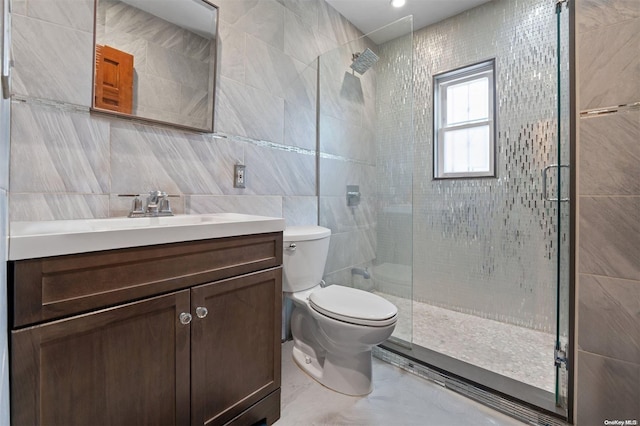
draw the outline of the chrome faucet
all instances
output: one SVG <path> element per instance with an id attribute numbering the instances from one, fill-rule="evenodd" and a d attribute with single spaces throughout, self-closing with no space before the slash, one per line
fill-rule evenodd
<path id="1" fill-rule="evenodd" d="M 364 279 L 370 279 L 370 273 L 368 272 L 368 268 L 352 268 L 351 270 L 351 274 L 354 275 L 360 275 L 364 277 Z"/>
<path id="2" fill-rule="evenodd" d="M 139 194 L 134 196 L 132 208 L 128 216 L 131 217 L 146 217 L 169 216 L 174 216 L 170 206 L 167 193 L 159 190 L 154 190 L 150 191 L 146 199 L 146 204 L 144 208 L 142 206 L 142 202 Z"/>
<path id="3" fill-rule="evenodd" d="M 151 216 L 158 216 L 160 211 L 160 205 L 163 199 L 166 199 L 167 194 L 161 191 L 150 191 L 147 197 L 146 202 L 146 207 L 145 211 L 146 215 Z"/>

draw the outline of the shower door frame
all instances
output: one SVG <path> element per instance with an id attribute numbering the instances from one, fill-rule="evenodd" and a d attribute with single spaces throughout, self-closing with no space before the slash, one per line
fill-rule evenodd
<path id="1" fill-rule="evenodd" d="M 408 346 L 389 340 L 380 345 L 383 349 L 407 359 L 411 368 L 411 361 L 435 372 L 437 376 L 451 378 L 452 382 L 465 384 L 472 389 L 476 388 L 479 392 L 466 392 L 457 385 L 449 387 L 446 381 L 444 386 L 486 403 L 488 399 L 476 396 L 487 392 L 503 402 L 504 410 L 509 414 L 508 404 L 516 404 L 532 412 L 539 412 L 558 419 L 573 423 L 574 415 L 575 333 L 576 324 L 575 319 L 576 305 L 575 289 L 576 265 L 576 193 L 576 144 L 577 126 L 575 62 L 575 2 L 568 1 L 568 36 L 569 50 L 568 54 L 569 78 L 569 120 L 570 184 L 568 260 L 568 306 L 564 307 L 568 312 L 568 338 L 566 358 L 567 380 L 567 395 L 566 408 L 556 406 L 557 393 L 555 394 L 482 368 L 424 347 L 413 344 Z M 491 403 L 497 410 L 502 408 Z"/>

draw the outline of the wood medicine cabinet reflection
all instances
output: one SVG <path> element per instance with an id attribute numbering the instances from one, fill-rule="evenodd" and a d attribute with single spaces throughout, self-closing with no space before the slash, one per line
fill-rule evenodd
<path id="1" fill-rule="evenodd" d="M 133 56 L 127 53 L 109 46 L 96 45 L 95 107 L 128 114 L 132 114 L 133 96 L 133 84 L 134 60 Z"/>
<path id="2" fill-rule="evenodd" d="M 180 127 L 202 132 L 213 132 L 214 101 L 215 87 L 218 8 L 208 0 L 95 0 L 94 43 L 95 51 L 92 111 Z M 130 60 L 118 54 L 129 55 Z"/>

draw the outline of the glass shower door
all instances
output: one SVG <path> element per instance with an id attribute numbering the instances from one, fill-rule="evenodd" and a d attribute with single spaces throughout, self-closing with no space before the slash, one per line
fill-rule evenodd
<path id="1" fill-rule="evenodd" d="M 407 20 L 397 22 L 406 32 L 380 43 L 373 33 L 321 55 L 318 64 L 318 148 L 319 224 L 333 230 L 324 280 L 376 292 L 399 306 L 399 321 L 391 340 L 394 351 L 489 388 L 554 412 L 554 403 L 566 408 L 566 365 L 561 358 L 569 342 L 570 202 L 560 200 L 569 196 L 569 20 L 565 2 L 560 1 L 557 12 L 549 0 L 514 1 L 498 0 L 412 33 Z M 495 58 L 496 148 L 496 176 L 477 178 L 433 179 L 433 77 L 442 73 Z M 361 74 L 350 67 L 353 60 L 368 49 L 379 58 Z M 520 387 L 533 398 L 511 392 Z"/>
<path id="2" fill-rule="evenodd" d="M 566 370 L 555 366 L 556 346 L 564 351 L 569 340 L 569 283 L 570 203 L 556 199 L 569 197 L 569 120 L 568 13 L 563 1 L 557 14 L 554 2 L 543 0 L 519 1 L 495 1 L 415 32 L 416 150 L 414 172 L 413 210 L 414 214 L 413 351 L 411 355 L 435 367 L 446 370 L 487 387 L 556 412 L 554 404 L 564 401 L 562 379 Z M 495 176 L 479 177 L 434 178 L 434 77 L 494 59 L 496 120 Z"/>
<path id="3" fill-rule="evenodd" d="M 569 354 L 569 323 L 571 244 L 570 179 L 571 161 L 570 140 L 570 86 L 569 9 L 569 4 L 567 0 L 561 0 L 556 3 L 556 12 L 557 92 L 557 162 L 554 166 L 557 178 L 555 184 L 555 197 L 550 197 L 547 193 L 547 199 L 557 204 L 557 232 L 555 236 L 557 251 L 556 325 L 554 358 L 555 368 L 555 388 L 556 406 L 566 410 L 568 406 L 568 388 L 569 376 L 568 372 Z"/>
<path id="4" fill-rule="evenodd" d="M 319 224 L 332 230 L 330 246 L 324 277 L 325 281 L 369 291 L 388 299 L 398 307 L 399 317 L 392 339 L 407 347 L 412 339 L 412 261 L 413 247 L 412 232 L 413 118 L 412 17 L 406 17 L 321 55 L 318 60 L 318 150 Z"/>

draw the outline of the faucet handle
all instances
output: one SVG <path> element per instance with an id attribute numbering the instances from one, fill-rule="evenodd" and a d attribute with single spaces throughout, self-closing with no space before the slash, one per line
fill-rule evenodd
<path id="1" fill-rule="evenodd" d="M 163 197 L 160 200 L 158 212 L 158 215 L 167 216 L 173 216 L 173 213 L 170 206 L 169 200 L 167 197 L 166 192 Z"/>
<path id="2" fill-rule="evenodd" d="M 128 216 L 129 217 L 138 217 L 146 215 L 142 207 L 142 201 L 139 197 L 139 195 L 134 195 L 134 197 L 132 203 L 132 208 Z"/>

